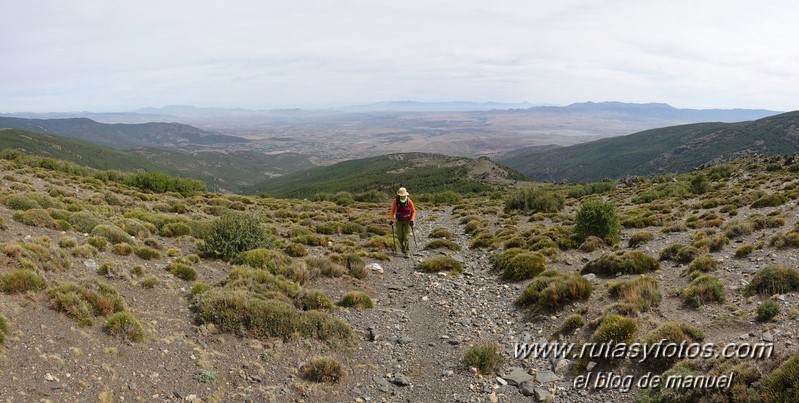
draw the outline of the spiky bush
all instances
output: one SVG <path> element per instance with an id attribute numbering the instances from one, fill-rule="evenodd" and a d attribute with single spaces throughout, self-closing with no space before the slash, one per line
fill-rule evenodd
<path id="1" fill-rule="evenodd" d="M 513 256 L 504 266 L 501 278 L 508 281 L 520 281 L 533 278 L 544 271 L 546 269 L 544 257 L 540 254 L 535 252 L 525 252 Z"/>
<path id="2" fill-rule="evenodd" d="M 766 402 L 786 402 L 795 401 L 797 396 L 799 396 L 799 355 L 794 355 L 785 361 L 761 381 L 761 391 Z"/>
<path id="3" fill-rule="evenodd" d="M 448 256 L 438 256 L 424 260 L 419 263 L 419 269 L 430 272 L 441 272 L 446 271 L 455 274 L 463 273 L 463 267 L 458 261 Z"/>
<path id="4" fill-rule="evenodd" d="M 723 284 L 718 278 L 707 275 L 702 275 L 693 280 L 686 289 L 683 290 L 682 297 L 686 304 L 693 307 L 698 307 L 709 302 L 717 302 L 722 303 L 725 299 L 725 292 Z"/>
<path id="5" fill-rule="evenodd" d="M 581 273 L 593 273 L 604 276 L 614 276 L 618 273 L 627 274 L 639 274 L 653 271 L 659 269 L 659 263 L 653 258 L 639 251 L 619 251 L 608 253 L 588 262 L 581 271 Z"/>
<path id="6" fill-rule="evenodd" d="M 191 235 L 192 231 L 190 226 L 184 223 L 180 222 L 165 224 L 161 229 L 161 235 L 168 237 L 177 237 L 187 235 Z"/>
<path id="7" fill-rule="evenodd" d="M 300 374 L 303 379 L 313 382 L 322 383 L 337 383 L 344 378 L 345 374 L 343 367 L 335 358 L 325 357 L 321 358 L 317 358 L 301 366 L 300 370 Z"/>
<path id="8" fill-rule="evenodd" d="M 611 314 L 604 317 L 599 326 L 596 330 L 592 337 L 592 341 L 596 343 L 606 343 L 612 341 L 616 343 L 626 343 L 628 344 L 632 342 L 633 336 L 637 329 L 637 323 L 632 319 L 621 315 Z"/>
<path id="9" fill-rule="evenodd" d="M 780 311 L 779 304 L 771 300 L 767 300 L 762 303 L 757 309 L 757 319 L 760 321 L 765 322 L 770 320 L 776 316 Z"/>
<path id="10" fill-rule="evenodd" d="M 305 290 L 301 297 L 294 303 L 298 308 L 306 311 L 311 310 L 333 310 L 334 305 L 325 293 L 320 290 L 313 289 L 311 290 Z"/>
<path id="11" fill-rule="evenodd" d="M 111 336 L 118 337 L 124 340 L 129 340 L 135 342 L 139 342 L 144 340 L 144 332 L 140 323 L 133 315 L 126 311 L 122 311 L 111 315 L 107 320 L 104 326 L 104 330 Z"/>
<path id="12" fill-rule="evenodd" d="M 0 315 L 0 344 L 4 344 L 9 330 L 7 319 L 1 314 Z"/>
<path id="13" fill-rule="evenodd" d="M 47 210 L 35 208 L 23 211 L 16 211 L 13 215 L 13 219 L 16 221 L 26 225 L 45 228 L 55 228 L 56 224 L 52 217 L 49 214 Z"/>
<path id="14" fill-rule="evenodd" d="M 504 358 L 498 350 L 497 345 L 492 342 L 487 342 L 468 348 L 464 354 L 462 361 L 465 366 L 477 368 L 481 373 L 486 375 L 494 373 L 501 366 L 504 361 Z"/>
<path id="15" fill-rule="evenodd" d="M 356 291 L 352 291 L 347 293 L 346 293 L 338 303 L 339 306 L 348 307 L 355 307 L 359 309 L 368 309 L 374 307 L 374 303 L 370 296 L 364 292 Z"/>
<path id="16" fill-rule="evenodd" d="M 9 294 L 29 291 L 32 290 L 40 290 L 46 288 L 46 283 L 43 277 L 30 270 L 22 269 L 14 269 L 0 275 L 0 291 Z"/>
<path id="17" fill-rule="evenodd" d="M 595 236 L 603 239 L 609 243 L 614 243 L 619 240 L 620 230 L 620 221 L 616 213 L 615 207 L 612 203 L 593 200 L 589 200 L 584 202 L 575 217 L 575 233 L 578 239 L 583 241 L 590 236 Z"/>
<path id="18" fill-rule="evenodd" d="M 194 281 L 197 277 L 197 273 L 195 269 L 189 265 L 177 262 L 173 262 L 167 265 L 167 270 L 174 276 L 186 281 Z"/>
<path id="19" fill-rule="evenodd" d="M 509 212 L 515 210 L 519 210 L 531 213 L 541 212 L 548 213 L 555 213 L 559 211 L 563 208 L 564 202 L 563 196 L 555 192 L 546 190 L 538 186 L 534 187 L 530 187 L 518 190 L 506 199 L 505 204 L 505 212 Z"/>
<path id="20" fill-rule="evenodd" d="M 586 324 L 586 321 L 582 315 L 578 314 L 574 314 L 563 320 L 565 321 L 561 324 L 555 334 L 569 335 L 574 333 L 578 329 Z"/>
<path id="21" fill-rule="evenodd" d="M 715 271 L 718 267 L 718 262 L 709 255 L 705 253 L 705 255 L 698 257 L 691 262 L 689 266 L 689 271 L 695 271 L 706 272 Z"/>
<path id="22" fill-rule="evenodd" d="M 740 258 L 748 256 L 754 251 L 754 245 L 750 244 L 747 243 L 739 247 L 735 250 L 735 257 Z"/>
<path id="23" fill-rule="evenodd" d="M 456 243 L 448 239 L 434 239 L 427 244 L 424 249 L 429 250 L 444 248 L 454 251 L 460 251 L 461 247 Z"/>
<path id="24" fill-rule="evenodd" d="M 646 311 L 655 306 L 661 301 L 662 297 L 658 287 L 658 282 L 653 278 L 644 276 L 633 280 L 617 283 L 613 283 L 608 286 L 608 292 L 610 296 L 619 299 L 630 306 L 633 309 L 640 312 Z"/>
<path id="25" fill-rule="evenodd" d="M 679 344 L 683 342 L 688 343 L 700 342 L 704 340 L 705 336 L 701 329 L 695 327 L 684 323 L 672 322 L 666 322 L 650 332 L 644 339 L 645 343 L 652 345 L 666 339 L 666 343 L 672 343 Z M 651 368 L 659 370 L 664 370 L 670 367 L 676 362 L 685 357 L 662 355 L 657 355 L 653 354 L 648 357 L 645 364 Z"/>
<path id="26" fill-rule="evenodd" d="M 92 229 L 91 235 L 104 238 L 112 244 L 123 243 L 134 244 L 133 238 L 121 228 L 115 225 L 99 224 Z"/>
<path id="27" fill-rule="evenodd" d="M 592 292 L 592 286 L 590 282 L 580 275 L 575 273 L 567 275 L 562 274 L 554 270 L 547 270 L 532 280 L 514 302 L 520 306 L 529 306 L 536 305 L 545 309 L 554 309 L 559 308 L 571 302 L 588 299 Z"/>
<path id="28" fill-rule="evenodd" d="M 101 224 L 101 220 L 92 213 L 84 210 L 84 211 L 75 212 L 68 218 L 68 222 L 76 229 L 81 232 L 86 233 L 90 233 L 97 225 Z"/>
<path id="29" fill-rule="evenodd" d="M 141 247 L 134 248 L 134 254 L 140 258 L 144 260 L 148 260 L 161 259 L 161 253 L 156 250 L 146 246 Z"/>
<path id="30" fill-rule="evenodd" d="M 449 230 L 442 228 L 436 228 L 430 233 L 429 237 L 432 238 L 441 238 L 450 239 L 450 240 L 454 238 L 454 235 Z"/>
<path id="31" fill-rule="evenodd" d="M 799 290 L 799 271 L 786 266 L 778 265 L 769 265 L 759 270 L 753 277 L 746 289 L 747 295 L 760 294 L 766 295 L 779 294 Z"/>
<path id="32" fill-rule="evenodd" d="M 205 241 L 204 252 L 211 256 L 227 260 L 242 252 L 259 248 L 272 248 L 276 245 L 274 238 L 262 227 L 259 219 L 253 215 L 238 213 L 227 213 L 213 222 Z"/>

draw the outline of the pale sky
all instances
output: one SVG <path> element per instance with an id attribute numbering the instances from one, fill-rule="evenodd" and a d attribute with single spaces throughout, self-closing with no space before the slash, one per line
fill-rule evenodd
<path id="1" fill-rule="evenodd" d="M 799 108 L 799 1 L 679 0 L 588 1 L 584 0 L 400 0 L 287 0 L 283 1 L 193 0 L 127 1 L 105 0 L 5 0 L 0 5 L 0 112 L 124 111 L 173 104 L 256 109 L 333 107 L 392 100 L 524 102 L 561 105 L 587 101 L 664 102 L 680 108 L 759 108 L 787 111 Z"/>

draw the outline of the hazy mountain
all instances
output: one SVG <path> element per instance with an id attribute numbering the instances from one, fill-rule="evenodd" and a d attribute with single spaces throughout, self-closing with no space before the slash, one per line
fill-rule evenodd
<path id="1" fill-rule="evenodd" d="M 386 111 L 409 112 L 417 112 L 432 111 L 436 112 L 445 111 L 485 111 L 497 109 L 522 109 L 534 106 L 528 102 L 517 103 L 477 102 L 460 101 L 444 102 L 424 102 L 407 100 L 405 101 L 392 101 L 380 102 L 369 104 L 357 105 L 341 108 L 335 108 L 350 111 Z"/>
<path id="2" fill-rule="evenodd" d="M 160 115 L 181 116 L 200 116 L 219 115 L 240 114 L 244 113 L 249 114 L 258 113 L 259 111 L 237 108 L 225 108 L 203 107 L 197 107 L 189 105 L 169 105 L 161 107 L 147 107 L 136 110 L 135 113 Z"/>
<path id="3" fill-rule="evenodd" d="M 778 114 L 783 112 L 758 109 L 686 109 L 676 108 L 664 103 L 647 103 L 643 104 L 635 103 L 609 102 L 586 102 L 571 104 L 565 107 L 547 106 L 534 107 L 527 110 L 533 112 L 546 112 L 568 114 L 601 113 L 643 118 L 681 119 L 694 122 L 711 122 L 715 121 L 730 122 L 753 120 Z"/>
<path id="4" fill-rule="evenodd" d="M 526 153 L 514 153 L 511 157 L 499 159 L 500 163 L 515 169 L 536 180 L 598 181 L 604 178 L 616 178 L 628 175 L 651 175 L 669 172 L 682 172 L 711 161 L 718 161 L 743 155 L 757 153 L 769 155 L 790 154 L 799 151 L 799 110 L 753 121 L 733 123 L 704 123 L 684 125 L 649 130 L 625 136 L 603 139 L 587 143 L 544 151 L 536 150 Z"/>
<path id="5" fill-rule="evenodd" d="M 126 149 L 138 147 L 156 147 L 189 150 L 195 149 L 199 146 L 248 142 L 249 140 L 237 137 L 217 134 L 199 129 L 185 124 L 156 122 L 137 124 L 106 124 L 83 118 L 55 119 L 29 119 L 5 117 L 0 117 L 0 127 L 12 128 L 56 135 L 89 141 L 119 149 Z"/>

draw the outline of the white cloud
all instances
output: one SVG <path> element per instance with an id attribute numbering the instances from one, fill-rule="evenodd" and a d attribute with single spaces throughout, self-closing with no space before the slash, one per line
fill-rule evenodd
<path id="1" fill-rule="evenodd" d="M 93 110 L 120 110 L 174 103 L 216 106 L 260 108 L 354 104 L 394 99 L 455 100 L 550 103 L 610 100 L 641 102 L 667 102 L 679 107 L 738 107 L 789 110 L 797 108 L 799 50 L 789 47 L 798 30 L 799 5 L 786 1 L 770 2 L 766 8 L 747 1 L 579 1 L 541 2 L 519 1 L 428 1 L 380 2 L 355 0 L 327 1 L 153 1 L 125 2 L 36 0 L 27 2 L 5 2 L 0 7 L 0 50 L 7 60 L 0 67 L 0 111 Z"/>

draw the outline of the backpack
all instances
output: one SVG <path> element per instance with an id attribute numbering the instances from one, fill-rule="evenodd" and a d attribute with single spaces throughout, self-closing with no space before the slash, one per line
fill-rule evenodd
<path id="1" fill-rule="evenodd" d="M 412 217 L 413 213 L 408 199 L 404 204 L 398 200 L 397 201 L 396 217 L 397 221 L 410 221 Z"/>

